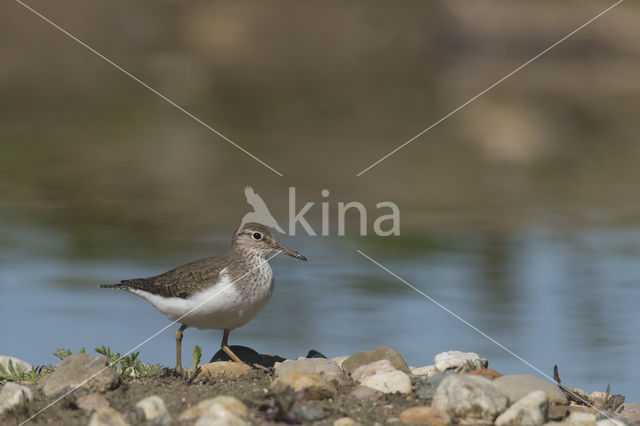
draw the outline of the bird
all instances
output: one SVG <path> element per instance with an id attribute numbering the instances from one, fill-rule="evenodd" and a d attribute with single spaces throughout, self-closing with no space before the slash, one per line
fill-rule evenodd
<path id="1" fill-rule="evenodd" d="M 262 310 L 271 298 L 274 288 L 274 278 L 267 256 L 272 253 L 282 253 L 303 261 L 308 259 L 297 252 L 278 245 L 269 227 L 259 223 L 250 222 L 241 225 L 233 235 L 230 250 L 221 255 L 205 258 L 179 266 L 162 274 L 150 277 L 124 280 L 117 284 L 100 285 L 99 288 L 118 289 L 123 290 L 143 298 L 171 320 L 182 324 L 175 335 L 176 341 L 176 371 L 182 371 L 181 360 L 181 345 L 184 330 L 189 327 L 223 330 L 221 348 L 234 361 L 243 363 L 228 346 L 228 339 L 231 331 L 246 324 Z"/>
<path id="2" fill-rule="evenodd" d="M 285 234 L 284 230 L 279 225 L 275 219 L 271 214 L 263 199 L 255 192 L 251 186 L 247 186 L 245 189 L 245 196 L 248 204 L 249 204 L 253 207 L 254 211 L 246 213 L 241 222 L 241 226 L 245 224 L 245 223 L 256 222 L 260 223 L 275 229 L 279 232 Z"/>

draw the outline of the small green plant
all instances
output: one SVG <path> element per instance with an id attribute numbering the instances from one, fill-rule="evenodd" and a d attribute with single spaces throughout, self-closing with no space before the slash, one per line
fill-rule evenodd
<path id="1" fill-rule="evenodd" d="M 0 383 L 9 381 L 18 383 L 29 382 L 37 382 L 43 375 L 52 371 L 54 367 L 48 366 L 40 366 L 30 370 L 26 371 L 18 364 L 14 364 L 10 358 L 6 368 L 0 364 Z"/>
<path id="2" fill-rule="evenodd" d="M 188 382 L 190 385 L 202 370 L 199 364 L 201 360 L 202 350 L 197 344 L 192 351 L 192 369 L 190 370 L 184 371 L 183 376 Z"/>
<path id="3" fill-rule="evenodd" d="M 61 360 L 63 360 L 72 354 L 71 350 L 62 348 L 59 348 L 52 354 Z"/>
<path id="4" fill-rule="evenodd" d="M 134 352 L 125 356 L 121 356 L 121 354 L 112 352 L 109 346 L 102 346 L 94 350 L 98 353 L 104 355 L 107 359 L 110 365 L 114 367 L 119 374 L 124 377 L 139 378 L 145 378 L 154 376 L 162 371 L 162 366 L 159 364 L 146 364 L 138 359 L 139 352 Z"/>

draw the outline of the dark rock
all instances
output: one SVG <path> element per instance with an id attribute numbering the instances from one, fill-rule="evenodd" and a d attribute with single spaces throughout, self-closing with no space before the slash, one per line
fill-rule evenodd
<path id="1" fill-rule="evenodd" d="M 327 357 L 321 353 L 313 349 L 309 351 L 306 357 L 307 358 L 322 358 L 327 359 Z"/>
<path id="2" fill-rule="evenodd" d="M 547 418 L 551 421 L 561 421 L 566 418 L 569 414 L 569 409 L 568 405 L 549 404 Z"/>
<path id="3" fill-rule="evenodd" d="M 260 354 L 251 348 L 244 346 L 238 346 L 234 345 L 229 347 L 242 361 L 251 366 L 255 364 L 268 368 L 272 368 L 276 362 L 282 362 L 287 359 L 276 355 L 264 354 Z M 221 349 L 215 353 L 210 362 L 225 361 L 232 361 L 228 354 Z"/>
<path id="4" fill-rule="evenodd" d="M 348 373 L 351 374 L 359 367 L 377 361 L 385 359 L 389 360 L 396 369 L 406 373 L 407 374 L 411 374 L 410 370 L 403 358 L 396 350 L 390 347 L 381 347 L 379 348 L 363 351 L 357 353 L 344 360 L 340 367 Z"/>

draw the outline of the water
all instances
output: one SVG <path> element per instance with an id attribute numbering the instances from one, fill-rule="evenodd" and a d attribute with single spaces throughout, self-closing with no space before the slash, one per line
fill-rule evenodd
<path id="1" fill-rule="evenodd" d="M 639 401 L 640 369 L 635 361 L 640 345 L 636 336 L 640 315 L 637 285 L 640 280 L 640 232 L 631 230 L 552 231 L 543 229 L 528 229 L 511 235 L 446 233 L 436 236 L 444 248 L 398 254 L 388 251 L 374 240 L 287 238 L 287 242 L 310 259 L 305 263 L 281 256 L 273 260 L 277 283 L 273 299 L 254 321 L 232 333 L 230 343 L 250 346 L 260 351 L 296 358 L 312 348 L 332 357 L 384 345 L 396 347 L 411 366 L 432 365 L 433 355 L 446 350 L 473 351 L 490 360 L 490 367 L 504 373 L 539 373 L 442 308 L 450 310 L 549 376 L 557 363 L 563 383 L 590 391 L 603 391 L 610 382 L 613 392 L 625 394 L 630 401 Z M 50 254 L 65 250 L 62 236 L 43 230 L 18 229 L 3 235 L 13 243 L 2 247 L 0 318 L 3 340 L 1 351 L 37 364 L 54 363 L 53 350 L 61 346 L 77 352 L 82 346 L 90 350 L 106 343 L 119 352 L 128 351 L 170 323 L 144 300 L 126 293 L 96 289 L 96 284 L 159 273 L 175 265 L 169 259 L 150 262 L 133 262 L 107 258 L 77 259 L 58 258 Z M 139 348 L 143 361 L 174 365 L 174 325 Z M 184 347 L 187 352 L 197 343 L 207 358 L 217 350 L 222 333 L 189 329 L 185 334 Z M 358 248 L 443 306 L 438 306 L 356 252 Z M 221 251 L 225 244 L 222 240 L 211 244 Z"/>

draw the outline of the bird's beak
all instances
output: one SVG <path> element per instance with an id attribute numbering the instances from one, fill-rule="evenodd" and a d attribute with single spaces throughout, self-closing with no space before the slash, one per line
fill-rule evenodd
<path id="1" fill-rule="evenodd" d="M 288 255 L 297 259 L 299 259 L 303 261 L 307 261 L 307 258 L 295 251 L 290 250 L 284 247 L 277 245 L 273 247 L 273 251 L 274 251 Z"/>

